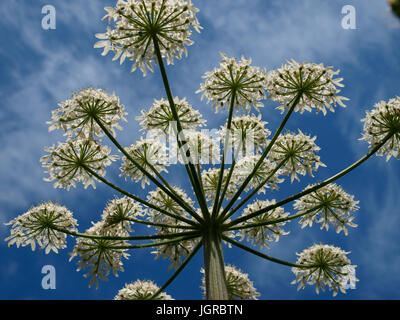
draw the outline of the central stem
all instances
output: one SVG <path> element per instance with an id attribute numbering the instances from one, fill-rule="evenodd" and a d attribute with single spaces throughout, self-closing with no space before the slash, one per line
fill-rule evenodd
<path id="1" fill-rule="evenodd" d="M 204 251 L 205 284 L 206 299 L 211 300 L 228 300 L 229 298 L 226 282 L 224 259 L 223 260 L 222 241 L 220 236 L 215 229 L 209 229 L 205 234 L 203 239 Z"/>

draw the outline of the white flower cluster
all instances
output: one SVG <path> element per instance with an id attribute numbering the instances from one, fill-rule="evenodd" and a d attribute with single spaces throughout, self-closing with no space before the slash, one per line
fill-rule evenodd
<path id="1" fill-rule="evenodd" d="M 334 184 L 329 184 L 295 201 L 294 208 L 299 214 L 306 213 L 299 222 L 303 228 L 307 226 L 312 226 L 313 222 L 321 224 L 321 229 L 325 228 L 327 231 L 330 224 L 335 228 L 337 233 L 341 233 L 342 229 L 347 236 L 348 233 L 347 227 L 356 227 L 358 226 L 353 222 L 354 218 L 351 213 L 359 209 L 358 205 L 359 201 L 354 201 L 354 196 L 347 193 L 338 185 Z M 305 190 L 306 190 L 314 186 L 312 185 L 308 185 Z"/>
<path id="2" fill-rule="evenodd" d="M 149 192 L 147 197 L 147 201 L 152 204 L 163 210 L 175 215 L 181 216 L 186 218 L 190 215 L 172 198 L 169 195 L 159 188 Z M 150 220 L 154 222 L 166 224 L 176 225 L 177 221 L 174 219 L 163 214 L 156 210 L 151 208 L 147 208 L 146 214 L 148 215 Z M 175 193 L 187 204 L 191 207 L 195 206 L 194 205 L 194 201 L 187 195 L 185 191 L 177 187 L 172 187 Z"/>
<path id="3" fill-rule="evenodd" d="M 245 238 L 250 242 L 262 248 L 263 246 L 270 247 L 269 242 L 273 241 L 278 242 L 280 236 L 290 234 L 282 228 L 287 222 L 279 222 L 261 226 L 257 226 L 250 228 L 240 230 L 241 240 Z M 248 220 L 246 220 L 245 224 L 258 224 L 272 222 L 278 219 L 286 218 L 289 214 L 282 207 L 278 207 L 274 209 L 267 212 L 252 218 Z M 253 203 L 249 205 L 243 211 L 242 218 L 254 212 L 274 204 L 277 202 L 274 200 L 266 200 L 262 201 L 258 200 Z"/>
<path id="4" fill-rule="evenodd" d="M 248 274 L 244 273 L 236 267 L 232 265 L 225 265 L 225 271 L 227 288 L 228 290 L 229 300 L 249 300 L 251 299 L 256 300 L 259 295 L 260 295 L 255 288 L 252 281 L 248 278 Z M 203 275 L 202 282 L 202 287 L 205 297 L 205 278 Z M 201 273 L 205 273 L 204 269 L 201 269 Z"/>
<path id="5" fill-rule="evenodd" d="M 119 228 L 123 231 L 130 232 L 132 231 L 131 226 L 133 222 L 129 220 L 131 219 L 144 216 L 144 209 L 139 203 L 128 197 L 124 197 L 120 198 L 116 198 L 110 201 L 107 205 L 103 212 L 102 217 L 102 221 L 104 221 L 104 228 Z"/>
<path id="6" fill-rule="evenodd" d="M 171 262 L 171 267 L 177 268 L 185 257 L 189 255 L 195 243 L 193 240 L 184 240 L 180 242 L 162 245 L 157 247 L 152 253 L 156 255 L 156 259 L 160 258 L 167 259 Z M 159 188 L 150 192 L 147 198 L 148 202 L 156 206 L 161 209 L 178 216 L 189 219 L 190 217 L 188 214 L 178 203 Z M 172 227 L 155 227 L 158 231 L 157 235 L 165 235 L 178 233 L 182 232 L 182 229 L 176 227 L 181 226 L 189 226 L 185 222 L 168 216 L 148 207 L 147 213 L 151 222 L 165 224 Z M 177 187 L 172 188 L 184 202 L 193 207 L 194 203 L 183 190 Z M 161 242 L 166 240 L 157 240 Z"/>
<path id="7" fill-rule="evenodd" d="M 304 250 L 298 255 L 297 265 L 304 265 L 304 268 L 297 267 L 293 267 L 292 270 L 296 277 L 292 284 L 298 283 L 298 290 L 305 288 L 306 284 L 312 285 L 316 284 L 316 292 L 319 293 L 319 289 L 325 290 L 325 286 L 328 286 L 329 290 L 333 290 L 333 295 L 336 296 L 339 290 L 343 293 L 346 293 L 345 285 L 350 281 L 352 282 L 357 281 L 354 274 L 350 274 L 350 267 L 354 270 L 355 266 L 351 266 L 351 262 L 347 257 L 348 252 L 346 252 L 337 247 L 320 244 L 316 244 Z"/>
<path id="8" fill-rule="evenodd" d="M 96 119 L 109 131 L 115 136 L 115 128 L 121 130 L 120 121 L 128 121 L 124 118 L 126 114 L 124 105 L 120 104 L 120 99 L 115 94 L 109 95 L 102 89 L 88 88 L 72 94 L 72 98 L 58 104 L 59 108 L 52 111 L 52 120 L 46 123 L 50 124 L 49 131 L 56 129 L 63 129 L 70 138 L 75 136 L 84 137 L 95 135 L 99 137 L 104 136 L 104 132 L 94 119 Z"/>
<path id="9" fill-rule="evenodd" d="M 321 149 L 315 144 L 316 136 L 312 138 L 308 135 L 303 134 L 299 129 L 298 134 L 289 132 L 283 135 L 279 136 L 272 148 L 269 157 L 274 161 L 278 163 L 286 159 L 286 161 L 282 169 L 282 174 L 287 175 L 291 174 L 291 183 L 295 179 L 299 181 L 298 174 L 305 176 L 307 172 L 313 178 L 313 171 L 316 171 L 320 166 L 325 167 L 325 165 L 320 161 L 320 157 L 315 154 Z"/>
<path id="10" fill-rule="evenodd" d="M 265 126 L 269 122 L 262 121 L 261 114 L 257 116 L 253 114 L 249 115 L 245 115 L 233 117 L 232 120 L 230 134 L 228 142 L 228 146 L 230 145 L 238 152 L 245 155 L 251 153 L 262 151 L 262 149 L 266 147 L 268 140 L 267 139 L 271 133 Z M 227 130 L 226 126 L 221 128 L 222 142 L 225 143 Z"/>
<path id="11" fill-rule="evenodd" d="M 127 284 L 123 288 L 119 290 L 117 295 L 115 296 L 114 300 L 147 300 L 151 299 L 154 294 L 158 292 L 159 288 L 153 281 L 145 280 L 146 281 L 138 280 L 137 281 Z M 162 292 L 152 299 L 156 300 L 174 300 L 172 297 L 164 292 Z"/>
<path id="12" fill-rule="evenodd" d="M 202 93 L 202 101 L 205 97 L 208 101 L 213 103 L 212 107 L 216 109 L 216 113 L 221 109 L 229 109 L 233 92 L 234 94 L 235 110 L 242 108 L 249 113 L 252 106 L 257 110 L 264 105 L 260 101 L 266 98 L 265 91 L 267 74 L 265 69 L 263 70 L 255 66 L 251 66 L 251 59 L 246 59 L 242 56 L 240 62 L 234 58 L 228 57 L 224 54 L 220 53 L 222 60 L 219 67 L 210 72 L 206 72 L 204 76 L 205 82 L 201 84 L 200 88 L 196 93 Z"/>
<path id="13" fill-rule="evenodd" d="M 325 116 L 328 110 L 334 112 L 333 106 L 339 105 L 345 107 L 343 101 L 350 99 L 337 95 L 340 91 L 337 87 L 343 87 L 342 78 L 334 78 L 339 72 L 339 70 L 333 72 L 332 67 L 326 67 L 322 64 L 304 63 L 299 63 L 292 59 L 278 69 L 269 72 L 267 78 L 267 86 L 266 88 L 269 93 L 269 98 L 281 104 L 278 108 L 283 112 L 290 108 L 291 104 L 300 96 L 300 99 L 294 110 L 296 112 L 312 111 L 312 109 L 316 109 L 316 113 L 322 112 Z"/>
<path id="14" fill-rule="evenodd" d="M 388 102 L 382 101 L 376 104 L 372 110 L 366 112 L 366 117 L 360 121 L 364 121 L 364 131 L 362 139 L 368 142 L 371 148 L 383 141 L 383 140 L 387 135 L 392 134 L 391 138 L 378 150 L 377 155 L 380 156 L 386 156 L 387 161 L 393 156 L 398 159 L 400 159 L 400 96 L 389 100 Z"/>
<path id="15" fill-rule="evenodd" d="M 218 187 L 218 183 L 220 174 L 220 168 L 210 168 L 201 172 L 201 176 L 204 193 L 207 201 L 214 201 Z M 236 193 L 237 189 L 238 181 L 238 177 L 234 170 L 225 194 L 226 199 L 230 199 Z M 226 184 L 229 172 L 229 167 L 224 172 L 222 180 L 222 186 L 221 191 L 223 188 Z"/>
<path id="16" fill-rule="evenodd" d="M 89 169 L 101 176 L 105 176 L 106 172 L 105 168 L 119 157 L 110 155 L 111 150 L 108 146 L 103 146 L 94 140 L 90 139 L 82 139 L 76 138 L 72 140 L 64 143 L 59 142 L 57 146 L 53 146 L 45 149 L 49 154 L 42 156 L 40 160 L 42 164 L 49 176 L 45 181 L 55 181 L 54 187 L 67 188 L 68 191 L 71 186 L 76 187 L 76 182 L 83 182 L 85 189 L 90 185 L 95 189 L 95 177 L 87 170 Z"/>
<path id="17" fill-rule="evenodd" d="M 92 277 L 89 284 L 90 288 L 94 283 L 97 289 L 98 287 L 98 280 L 108 281 L 107 277 L 111 271 L 117 277 L 119 271 L 123 272 L 124 270 L 122 266 L 122 257 L 127 258 L 130 256 L 126 251 L 126 249 L 118 248 L 124 246 L 128 243 L 124 240 L 114 240 L 102 238 L 77 238 L 73 251 L 72 250 L 70 261 L 75 257 L 79 257 L 80 259 L 77 263 L 78 266 L 77 271 L 89 269 L 89 272 L 83 276 L 86 277 Z M 120 237 L 127 236 L 127 233 L 118 228 L 107 228 L 103 222 L 96 222 L 84 233 L 87 235 L 106 237 Z"/>
<path id="18" fill-rule="evenodd" d="M 105 9 L 108 13 L 103 19 L 113 20 L 114 24 L 113 28 L 107 27 L 106 33 L 102 34 L 96 34 L 96 37 L 102 40 L 95 44 L 94 48 L 104 48 L 102 55 L 106 55 L 110 50 L 115 53 L 113 60 L 120 59 L 121 65 L 126 58 L 134 62 L 131 71 L 133 72 L 139 67 L 145 76 L 147 73 L 147 68 L 153 72 L 152 62 L 157 61 L 154 43 L 154 37 L 158 40 L 161 56 L 167 59 L 167 64 L 173 64 L 174 58 L 181 59 L 184 52 L 187 56 L 186 46 L 194 44 L 190 37 L 193 29 L 199 32 L 201 28 L 195 14 L 199 10 L 193 6 L 190 0 L 164 0 L 160 1 L 138 0 L 118 0 L 115 8 L 107 7 Z"/>
<path id="19" fill-rule="evenodd" d="M 168 161 L 166 147 L 159 139 L 145 139 L 141 138 L 141 139 L 127 148 L 126 151 L 133 160 L 145 170 L 153 175 L 155 175 L 152 169 L 159 173 L 163 171 L 167 172 L 166 166 L 168 165 Z M 126 181 L 129 177 L 136 182 L 141 181 L 142 188 L 145 188 L 146 184 L 150 184 L 149 179 L 132 161 L 125 156 L 121 157 L 123 162 L 120 169 L 121 173 L 120 176 L 125 176 Z"/>
<path id="20" fill-rule="evenodd" d="M 30 208 L 27 212 L 15 218 L 6 224 L 11 226 L 10 236 L 4 240 L 8 242 L 8 246 L 15 244 L 17 247 L 30 245 L 33 251 L 36 249 L 36 242 L 40 248 L 45 250 L 46 254 L 50 252 L 51 250 L 57 253 L 59 249 L 64 249 L 66 246 L 66 233 L 58 231 L 57 229 L 61 229 L 70 232 L 76 232 L 77 221 L 74 219 L 72 214 L 66 207 L 55 204 L 49 201 L 41 204 L 35 207 Z"/>
<path id="21" fill-rule="evenodd" d="M 170 133 L 173 123 L 175 120 L 173 116 L 169 102 L 163 98 L 159 100 L 154 100 L 154 102 L 148 111 L 142 110 L 141 112 L 141 116 L 136 117 L 143 129 L 147 131 L 152 130 L 160 131 L 165 134 Z M 194 109 L 190 103 L 185 98 L 181 99 L 177 97 L 174 97 L 174 103 L 183 130 L 192 129 L 197 129 L 205 125 L 206 120 L 202 119 L 202 116 L 199 111 Z"/>
<path id="22" fill-rule="evenodd" d="M 272 172 L 276 169 L 277 163 L 266 158 L 265 158 L 254 174 L 253 178 L 250 181 L 246 187 L 245 191 L 247 192 L 258 187 L 263 184 L 259 189 L 258 193 L 265 193 L 266 188 L 270 188 L 271 190 L 278 189 L 278 184 L 284 182 L 284 179 L 280 178 L 280 175 L 282 175 L 282 170 L 278 169 L 271 177 Z M 253 156 L 246 157 L 237 162 L 234 173 L 235 172 L 240 186 L 244 181 L 253 171 L 256 165 L 260 158 L 257 154 Z"/>

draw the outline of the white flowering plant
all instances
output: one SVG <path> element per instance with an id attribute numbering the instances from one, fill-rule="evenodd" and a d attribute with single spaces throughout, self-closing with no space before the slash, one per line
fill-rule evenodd
<path id="1" fill-rule="evenodd" d="M 152 254 L 169 260 L 175 273 L 160 287 L 150 280 L 134 280 L 116 294 L 116 300 L 152 299 L 169 300 L 173 298 L 164 291 L 202 248 L 204 259 L 202 288 L 206 299 L 255 299 L 260 296 L 246 273 L 224 261 L 223 244 L 249 252 L 263 259 L 291 267 L 299 288 L 315 284 L 317 293 L 328 288 L 335 296 L 339 291 L 345 293 L 344 283 L 358 281 L 348 270 L 355 270 L 345 250 L 326 244 L 315 244 L 301 252 L 296 262 L 289 262 L 268 255 L 259 250 L 289 234 L 283 227 L 296 218 L 303 228 L 318 224 L 327 230 L 330 226 L 347 235 L 349 228 L 356 227 L 354 213 L 359 209 L 357 200 L 334 182 L 355 169 L 374 155 L 400 158 L 400 97 L 379 102 L 365 115 L 363 139 L 369 144 L 370 151 L 356 162 L 324 181 L 309 185 L 302 191 L 279 201 L 268 197 L 287 179 L 292 183 L 307 175 L 314 177 L 319 168 L 325 166 L 318 155 L 320 148 L 316 143 L 316 138 L 301 131 L 285 131 L 285 127 L 293 113 L 334 112 L 337 105 L 343 107 L 348 99 L 340 95 L 343 79 L 338 77 L 339 71 L 321 64 L 288 61 L 279 69 L 270 71 L 254 66 L 251 59 L 238 59 L 221 54 L 222 62 L 206 74 L 198 92 L 218 112 L 227 112 L 227 118 L 212 137 L 205 132 L 206 120 L 187 100 L 173 95 L 164 64 L 171 64 L 186 55 L 193 31 L 200 32 L 201 27 L 196 17 L 198 10 L 190 0 L 118 0 L 115 6 L 105 8 L 109 25 L 105 33 L 95 35 L 99 39 L 94 48 L 103 48 L 103 55 L 113 51 L 114 59 L 122 63 L 127 59 L 133 61 L 132 72 L 139 68 L 145 74 L 159 68 L 166 94 L 136 117 L 143 132 L 151 135 L 143 136 L 130 146 L 124 147 L 115 138 L 128 114 L 117 96 L 100 89 L 88 88 L 75 92 L 69 100 L 59 103 L 49 122 L 49 131 L 62 130 L 66 140 L 46 149 L 41 162 L 54 186 L 69 189 L 81 182 L 86 188 L 102 182 L 117 192 L 115 198 L 109 201 L 99 220 L 83 233 L 78 232 L 77 221 L 66 207 L 50 202 L 41 203 L 9 222 L 10 234 L 6 239 L 9 245 L 39 247 L 47 253 L 65 248 L 67 235 L 77 239 L 70 257 L 79 259 L 78 266 L 96 287 L 112 273 L 124 272 L 123 263 L 132 249 L 153 248 Z M 140 197 L 106 179 L 106 168 L 121 160 L 120 173 L 121 180 L 132 181 L 148 191 L 147 197 Z M 275 101 L 284 118 L 274 133 L 269 130 L 260 110 L 264 105 L 263 101 Z M 172 166 L 184 166 L 192 189 L 187 190 L 169 183 L 166 176 Z M 135 235 L 135 225 L 148 225 L 149 234 Z M 120 152 L 120 156 L 112 155 L 105 141 L 111 142 Z M 293 203 L 293 213 L 283 206 Z"/>

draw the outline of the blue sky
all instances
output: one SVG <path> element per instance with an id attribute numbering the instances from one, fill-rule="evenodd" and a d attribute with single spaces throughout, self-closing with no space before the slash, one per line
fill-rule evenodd
<path id="1" fill-rule="evenodd" d="M 385 1 L 263 0 L 196 0 L 195 5 L 201 10 L 198 17 L 204 29 L 193 37 L 195 44 L 189 48 L 189 56 L 167 69 L 174 94 L 188 99 L 208 120 L 209 128 L 219 127 L 227 114 L 217 114 L 195 94 L 204 73 L 218 64 L 220 51 L 236 57 L 253 57 L 253 63 L 268 70 L 277 68 L 288 59 L 321 63 L 340 69 L 346 86 L 342 94 L 349 98 L 348 107 L 326 116 L 311 114 L 296 115 L 289 121 L 288 129 L 300 129 L 304 132 L 318 136 L 317 143 L 322 149 L 319 155 L 327 167 L 319 170 L 315 181 L 321 181 L 353 162 L 367 152 L 367 144 L 359 140 L 362 130 L 361 118 L 376 102 L 400 95 L 400 59 L 398 54 L 400 45 L 400 23 L 390 13 Z M 127 108 L 129 121 L 117 136 L 122 145 L 129 145 L 139 137 L 138 124 L 134 119 L 143 108 L 148 108 L 154 99 L 164 96 L 160 75 L 156 72 L 144 78 L 140 72 L 130 73 L 129 61 L 121 66 L 108 57 L 102 57 L 100 49 L 94 49 L 95 33 L 104 32 L 106 23 L 100 19 L 104 14 L 104 7 L 114 5 L 115 0 L 55 1 L 6 0 L 0 3 L 0 35 L 3 43 L 0 49 L 0 224 L 0 236 L 3 240 L 10 232 L 3 224 L 43 200 L 59 201 L 73 211 L 82 232 L 94 221 L 98 221 L 106 202 L 114 196 L 113 191 L 99 184 L 95 191 L 81 187 L 67 191 L 53 188 L 51 183 L 45 182 L 39 159 L 44 153 L 43 148 L 63 139 L 60 133 L 48 133 L 46 122 L 58 102 L 69 98 L 72 91 L 90 85 L 115 91 Z M 319 230 L 318 226 L 302 230 L 296 221 L 286 227 L 292 232 L 264 252 L 270 255 L 295 262 L 296 253 L 316 242 L 332 244 L 352 252 L 349 256 L 357 267 L 358 287 L 338 299 L 399 299 L 400 276 L 398 272 L 400 265 L 400 199 L 397 194 L 400 186 L 400 161 L 374 157 L 360 168 L 337 182 L 348 192 L 354 195 L 361 205 L 356 220 L 359 227 L 350 231 L 348 236 Z M 155 261 L 149 250 L 132 252 L 130 260 L 124 262 L 125 272 L 100 284 L 99 290 L 88 288 L 89 281 L 76 271 L 76 261 L 67 262 L 75 240 L 70 239 L 68 248 L 57 255 L 23 248 L 8 247 L 5 241 L 0 241 L 0 299 L 111 299 L 124 284 L 139 279 L 150 279 L 161 285 L 169 278 L 168 265 L 163 259 Z M 316 295 L 313 287 L 297 292 L 295 286 L 290 284 L 294 277 L 290 269 L 258 258 L 234 248 L 224 248 L 225 261 L 236 265 L 250 276 L 263 299 L 331 299 L 331 293 Z M 201 299 L 201 253 L 166 291 L 176 299 Z M 57 10 L 57 30 L 41 29 L 42 7 L 50 2 Z M 57 290 L 42 290 L 41 285 L 41 267 L 48 264 L 56 268 Z M 345 30 L 341 27 L 342 7 L 348 4 L 355 5 L 357 16 L 357 30 Z M 281 190 L 267 196 L 279 200 L 302 189 L 313 180 L 307 178 L 298 183 L 282 185 Z M 274 103 L 267 102 L 262 114 L 272 131 L 278 126 L 281 116 Z M 168 175 L 173 183 L 188 187 L 181 174 Z M 108 179 L 121 183 L 116 165 L 108 174 Z M 145 196 L 139 185 L 129 184 L 127 190 Z"/>

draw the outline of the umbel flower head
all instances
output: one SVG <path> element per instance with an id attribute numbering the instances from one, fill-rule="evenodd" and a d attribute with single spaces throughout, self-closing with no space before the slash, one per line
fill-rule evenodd
<path id="1" fill-rule="evenodd" d="M 269 242 L 273 241 L 278 242 L 281 235 L 287 235 L 290 233 L 285 231 L 282 227 L 287 223 L 283 222 L 273 223 L 273 222 L 279 219 L 286 218 L 289 214 L 281 207 L 277 207 L 277 208 L 270 210 L 263 214 L 252 218 L 246 221 L 245 224 L 256 224 L 272 222 L 271 224 L 244 229 L 240 230 L 241 240 L 245 238 L 250 242 L 262 248 L 263 246 L 270 247 Z M 276 203 L 275 199 L 271 201 L 267 200 L 262 201 L 258 200 L 253 203 L 247 206 L 244 210 L 242 216 L 246 216 L 254 212 L 269 206 Z"/>
<path id="2" fill-rule="evenodd" d="M 120 198 L 116 198 L 110 201 L 107 205 L 103 212 L 102 217 L 102 221 L 104 221 L 104 228 L 121 228 L 123 231 L 130 232 L 132 231 L 131 226 L 133 223 L 130 219 L 144 216 L 144 210 L 142 206 L 137 202 L 127 197 Z"/>
<path id="3" fill-rule="evenodd" d="M 102 19 L 108 19 L 110 24 L 113 19 L 113 28 L 107 27 L 106 33 L 102 34 L 96 34 L 96 37 L 102 40 L 95 44 L 95 48 L 104 48 L 102 55 L 106 55 L 110 50 L 115 53 L 113 60 L 120 59 L 121 65 L 126 58 L 134 62 L 131 71 L 134 72 L 139 67 L 145 76 L 147 73 L 147 68 L 153 72 L 152 62 L 157 62 L 154 44 L 154 37 L 158 40 L 161 56 L 167 59 L 167 64 L 173 64 L 174 58 L 181 59 L 184 52 L 187 56 L 186 46 L 193 44 L 193 42 L 190 38 L 193 29 L 199 33 L 201 28 L 195 14 L 199 10 L 193 6 L 190 0 L 126 0 L 118 0 L 115 8 L 107 7 L 104 9 L 109 13 Z"/>
<path id="4" fill-rule="evenodd" d="M 358 227 L 353 221 L 355 217 L 351 214 L 359 209 L 358 205 L 359 201 L 354 201 L 354 196 L 347 193 L 337 184 L 329 184 L 295 201 L 294 208 L 300 214 L 305 214 L 299 222 L 303 228 L 307 226 L 312 226 L 313 222 L 320 223 L 322 229 L 325 227 L 327 231 L 331 224 L 336 230 L 338 234 L 343 230 L 346 235 L 348 234 L 347 227 Z M 314 186 L 312 185 L 308 185 L 305 190 L 306 190 Z"/>
<path id="5" fill-rule="evenodd" d="M 228 57 L 224 54 L 220 53 L 222 59 L 219 68 L 214 68 L 214 70 L 206 73 L 203 77 L 206 81 L 201 84 L 200 88 L 196 93 L 202 93 L 202 101 L 205 97 L 209 102 L 213 103 L 212 107 L 216 109 L 216 113 L 221 109 L 229 109 L 232 95 L 234 94 L 235 109 L 238 110 L 241 108 L 248 112 L 250 111 L 252 106 L 257 110 L 264 105 L 259 101 L 267 98 L 265 93 L 266 81 L 266 71 L 251 65 L 251 59 L 245 59 L 243 56 L 239 62 L 234 57 Z"/>
<path id="6" fill-rule="evenodd" d="M 387 135 L 392 134 L 391 138 L 378 150 L 377 155 L 380 156 L 386 156 L 387 161 L 393 156 L 398 159 L 400 159 L 400 96 L 389 100 L 388 102 L 382 101 L 376 104 L 372 110 L 366 112 L 366 117 L 361 120 L 364 124 L 364 132 L 361 139 L 367 141 L 372 148 L 384 140 Z"/>
<path id="7" fill-rule="evenodd" d="M 204 191 L 207 201 L 214 201 L 218 187 L 218 184 L 220 172 L 220 168 L 214 167 L 216 168 L 210 168 L 207 170 L 203 170 L 201 173 L 202 182 Z M 237 191 L 238 177 L 235 173 L 234 170 L 227 188 L 225 196 L 229 200 L 235 193 Z M 222 185 L 225 186 L 229 174 L 229 170 L 225 170 L 222 180 Z"/>
<path id="8" fill-rule="evenodd" d="M 256 300 L 260 294 L 256 290 L 254 286 L 252 281 L 248 278 L 248 274 L 244 273 L 238 268 L 232 265 L 225 265 L 226 282 L 229 296 L 229 300 Z M 205 277 L 202 277 L 202 287 L 205 296 Z M 201 269 L 201 273 L 205 274 L 204 273 L 204 269 Z"/>
<path id="9" fill-rule="evenodd" d="M 290 60 L 279 69 L 268 72 L 267 90 L 271 99 L 281 104 L 278 108 L 283 112 L 290 108 L 291 104 L 300 96 L 300 100 L 294 110 L 296 112 L 312 111 L 312 109 L 316 109 L 316 113 L 322 112 L 325 116 L 328 110 L 333 112 L 336 110 L 332 107 L 337 104 L 345 108 L 343 101 L 350 99 L 337 95 L 341 92 L 337 87 L 343 87 L 342 78 L 334 78 L 340 71 L 333 71 L 332 67 L 326 67 L 322 64 L 304 63 L 299 63 L 294 60 Z"/>
<path id="10" fill-rule="evenodd" d="M 277 163 L 266 158 L 265 158 L 261 164 L 257 169 L 254 174 L 254 175 L 244 190 L 247 192 L 258 187 L 262 184 L 262 185 L 259 189 L 258 193 L 265 193 L 266 188 L 270 188 L 272 190 L 279 188 L 278 184 L 285 181 L 280 177 L 282 174 L 282 170 L 278 169 L 273 175 L 273 171 L 276 170 Z M 235 168 L 235 170 L 239 184 L 242 184 L 245 180 L 253 171 L 256 165 L 260 158 L 259 154 L 243 158 L 239 160 Z"/>
<path id="11" fill-rule="evenodd" d="M 148 112 L 142 109 L 141 114 L 143 114 L 135 119 L 140 120 L 140 124 L 145 131 L 153 130 L 160 131 L 165 134 L 169 134 L 175 122 L 170 106 L 169 102 L 163 98 L 154 102 Z M 174 102 L 182 128 L 183 129 L 196 129 L 203 126 L 207 122 L 202 117 L 199 111 L 195 110 L 187 101 L 186 98 L 180 99 L 175 96 Z"/>
<path id="12" fill-rule="evenodd" d="M 169 195 L 159 188 L 149 192 L 147 197 L 147 201 L 151 204 L 155 205 L 159 208 L 170 213 L 187 218 L 189 217 L 188 213 L 172 198 Z M 146 212 L 152 222 L 167 224 L 176 225 L 177 221 L 175 219 L 163 214 L 156 210 L 149 207 Z M 194 201 L 187 195 L 185 191 L 177 187 L 173 187 L 174 192 L 187 204 L 191 207 L 194 205 Z"/>
<path id="13" fill-rule="evenodd" d="M 40 158 L 43 167 L 45 168 L 50 177 L 43 179 L 46 181 L 55 181 L 54 187 L 67 188 L 68 191 L 71 186 L 75 187 L 77 182 L 82 182 L 86 188 L 90 185 L 95 188 L 95 178 L 88 170 L 95 171 L 99 176 L 104 176 L 106 172 L 105 168 L 119 157 L 110 155 L 111 150 L 109 147 L 101 145 L 93 139 L 81 139 L 77 138 L 62 144 L 59 142 L 57 146 L 54 145 L 44 150 L 50 153 Z"/>
<path id="14" fill-rule="evenodd" d="M 333 290 L 333 295 L 336 296 L 339 290 L 343 293 L 346 293 L 346 285 L 349 281 L 352 282 L 357 281 L 354 274 L 350 271 L 355 269 L 356 266 L 352 266 L 350 261 L 347 257 L 348 252 L 346 252 L 337 247 L 320 244 L 316 244 L 304 250 L 298 255 L 297 265 L 304 265 L 304 268 L 297 267 L 293 267 L 292 270 L 296 277 L 292 284 L 298 283 L 298 290 L 304 288 L 307 284 L 312 285 L 316 284 L 316 292 L 319 293 L 319 289 L 325 290 L 325 286 L 328 286 L 329 290 Z"/>
<path id="15" fill-rule="evenodd" d="M 8 246 L 17 245 L 17 247 L 31 245 L 32 250 L 35 250 L 37 243 L 41 249 L 45 249 L 46 254 L 53 250 L 56 254 L 58 250 L 66 247 L 66 234 L 57 230 L 58 229 L 66 230 L 70 232 L 76 232 L 77 221 L 74 219 L 72 214 L 66 207 L 55 204 L 49 201 L 50 202 L 45 202 L 35 207 L 30 208 L 27 212 L 17 217 L 6 224 L 11 226 L 10 236 L 4 240 L 8 242 Z"/>
<path id="16" fill-rule="evenodd" d="M 145 170 L 153 174 L 152 168 L 158 172 L 167 171 L 166 167 L 168 164 L 165 145 L 158 139 L 145 139 L 141 138 L 141 139 L 127 148 L 126 150 L 130 157 Z M 122 159 L 123 162 L 120 169 L 121 173 L 120 176 L 125 176 L 126 181 L 129 177 L 136 182 L 142 181 L 141 182 L 142 189 L 148 184 L 150 184 L 148 177 L 129 159 L 124 155 Z"/>
<path id="17" fill-rule="evenodd" d="M 73 251 L 72 250 L 70 261 L 76 256 L 81 259 L 77 262 L 78 267 L 77 271 L 89 269 L 89 272 L 83 276 L 86 277 L 92 277 L 89 284 L 90 288 L 94 283 L 97 289 L 98 287 L 98 280 L 108 281 L 107 277 L 112 270 L 115 277 L 118 277 L 118 271 L 124 272 L 122 265 L 122 257 L 127 258 L 130 256 L 123 247 L 128 243 L 126 241 L 122 240 L 87 238 L 77 238 Z M 84 233 L 88 235 L 106 237 L 122 237 L 128 234 L 116 228 L 106 228 L 103 222 L 97 222 Z"/>
<path id="18" fill-rule="evenodd" d="M 115 300 L 151 300 L 149 299 L 156 300 L 174 300 L 172 297 L 164 292 L 159 293 L 156 297 L 152 298 L 155 293 L 158 292 L 159 288 L 153 281 L 145 280 L 144 281 L 140 280 L 136 280 L 136 281 L 125 285 L 124 288 L 120 289 L 114 299 Z"/>
<path id="19" fill-rule="evenodd" d="M 109 95 L 102 89 L 94 89 L 90 87 L 72 94 L 72 98 L 58 104 L 59 108 L 52 111 L 52 120 L 46 123 L 50 124 L 49 131 L 56 129 L 63 129 L 69 137 L 78 136 L 90 136 L 93 134 L 99 137 L 103 136 L 104 132 L 95 120 L 96 119 L 109 131 L 115 135 L 115 128 L 121 130 L 120 121 L 128 121 L 124 118 L 126 114 L 124 105 L 120 104 L 120 99 L 115 94 Z"/>
<path id="20" fill-rule="evenodd" d="M 233 117 L 232 120 L 230 134 L 228 141 L 232 146 L 235 150 L 235 152 L 240 152 L 240 155 L 247 155 L 253 153 L 259 152 L 265 147 L 268 142 L 267 138 L 268 138 L 271 133 L 266 127 L 268 122 L 262 121 L 261 114 L 257 116 L 253 114 L 249 115 L 245 115 Z M 227 130 L 226 126 L 221 128 L 222 142 L 225 143 Z"/>
<path id="21" fill-rule="evenodd" d="M 305 176 L 307 172 L 313 178 L 313 171 L 316 171 L 320 166 L 325 167 L 325 165 L 320 161 L 320 157 L 315 154 L 321 149 L 315 144 L 316 136 L 312 138 L 308 135 L 303 134 L 300 129 L 298 134 L 287 132 L 286 134 L 279 136 L 271 150 L 269 158 L 278 163 L 282 161 L 286 161 L 282 168 L 282 174 L 291 175 L 291 183 L 295 179 L 299 181 L 298 174 Z"/>

